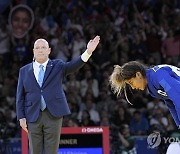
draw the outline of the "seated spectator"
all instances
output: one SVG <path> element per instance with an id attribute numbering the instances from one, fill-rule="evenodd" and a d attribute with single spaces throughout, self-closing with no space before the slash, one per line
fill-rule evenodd
<path id="1" fill-rule="evenodd" d="M 15 83 L 14 78 L 11 76 L 6 76 L 8 77 L 4 78 L 2 90 L 2 96 L 5 97 L 10 95 L 14 95 L 15 96 L 16 91 L 14 87 Z"/>
<path id="2" fill-rule="evenodd" d="M 118 135 L 120 142 L 121 143 L 119 149 L 120 147 L 120 153 L 123 154 L 137 154 L 136 148 L 135 145 L 135 141 L 134 137 L 131 136 L 130 131 L 129 125 L 125 124 L 122 124 L 119 130 Z"/>
<path id="3" fill-rule="evenodd" d="M 55 20 L 53 16 L 54 15 L 49 15 L 45 16 L 45 17 L 41 19 L 40 24 L 41 28 L 43 29 L 44 33 L 48 33 L 46 34 L 54 36 L 59 26 Z"/>
<path id="4" fill-rule="evenodd" d="M 80 56 L 82 52 L 83 52 L 86 47 L 86 41 L 85 43 L 84 38 L 85 37 L 81 36 L 81 34 L 77 31 L 75 34 L 74 38 L 71 44 L 69 45 L 70 51 L 72 51 L 71 57 L 72 55 L 71 59 L 75 59 L 73 58 Z"/>
<path id="5" fill-rule="evenodd" d="M 69 87 L 73 89 L 73 92 L 74 90 L 76 94 L 79 95 L 80 91 L 80 83 L 76 78 L 76 73 L 68 75 L 67 79 L 68 79 L 64 86 L 64 89 L 67 90 L 68 88 Z"/>
<path id="6" fill-rule="evenodd" d="M 57 36 L 57 38 L 54 38 L 51 42 L 51 44 L 53 48 L 53 54 L 52 52 L 51 56 L 56 58 L 57 59 L 62 59 L 64 61 L 68 61 L 72 58 L 70 58 L 71 54 L 70 56 L 70 51 L 69 51 L 67 43 L 64 37 L 61 35 L 62 36 Z"/>
<path id="7" fill-rule="evenodd" d="M 29 47 L 26 42 L 22 39 L 18 39 L 15 45 L 13 46 L 15 46 L 14 49 L 14 54 L 16 54 L 18 58 L 19 61 L 24 62 L 28 60 L 28 57 L 30 53 L 29 52 Z"/>
<path id="8" fill-rule="evenodd" d="M 133 117 L 130 122 L 130 126 L 131 132 L 133 135 L 146 135 L 149 128 L 148 120 L 144 117 L 143 117 L 141 112 L 137 110 L 136 110 L 133 115 Z"/>
<path id="9" fill-rule="evenodd" d="M 148 102 L 147 105 L 147 111 L 150 119 L 154 114 L 155 116 L 155 113 L 156 109 L 160 108 L 161 110 L 162 108 L 163 112 L 167 112 L 168 110 L 167 106 L 160 100 L 155 98 L 153 98 L 152 101 Z"/>
<path id="10" fill-rule="evenodd" d="M 101 126 L 108 126 L 109 127 L 110 126 L 110 122 L 108 117 L 106 116 L 105 116 L 100 119 L 102 119 L 100 123 Z"/>
<path id="11" fill-rule="evenodd" d="M 82 111 L 82 110 L 86 109 L 86 101 L 88 100 L 92 100 L 94 103 L 94 98 L 92 92 L 93 91 L 87 91 L 87 92 L 84 98 L 80 97 L 82 98 L 82 101 L 79 105 L 80 109 L 78 110 Z M 96 105 L 97 104 L 93 103 L 93 109 L 96 109 Z"/>
<path id="12" fill-rule="evenodd" d="M 144 33 L 143 30 L 141 30 L 138 32 L 137 33 L 138 29 L 136 28 L 135 28 L 133 33 L 133 37 L 132 44 L 130 46 L 131 53 L 129 53 L 129 56 L 131 56 L 131 59 L 134 60 L 136 59 L 137 61 L 137 59 L 143 61 L 147 60 L 148 56 L 148 52 L 145 44 L 144 39 L 142 36 L 142 33 Z"/>
<path id="13" fill-rule="evenodd" d="M 158 29 L 157 27 L 153 25 L 147 24 L 146 31 L 146 44 L 149 55 L 153 57 L 155 59 L 154 63 L 155 62 L 154 64 L 161 64 L 161 37 L 159 33 L 158 34 Z"/>
<path id="14" fill-rule="evenodd" d="M 130 120 L 130 115 L 128 111 L 122 106 L 121 105 L 118 109 L 118 110 L 115 111 L 112 116 L 112 120 L 113 124 L 114 124 L 118 127 L 121 127 L 119 126 L 123 123 L 129 124 Z"/>
<path id="15" fill-rule="evenodd" d="M 79 124 L 81 126 L 94 126 L 97 124 L 93 123 L 95 122 L 91 120 L 91 118 L 90 114 L 87 110 L 83 110 L 82 112 L 82 116 L 80 121 Z"/>
<path id="16" fill-rule="evenodd" d="M 154 124 L 162 126 L 163 128 L 167 128 L 168 124 L 168 120 L 163 114 L 163 110 L 161 108 L 157 108 L 155 111 L 155 115 L 150 119 L 150 125 L 156 125 Z"/>
<path id="17" fill-rule="evenodd" d="M 103 110 L 100 112 L 98 113 L 100 113 L 100 117 L 101 121 L 100 122 L 100 126 L 105 126 L 112 127 L 112 121 L 110 119 L 111 116 L 110 113 Z"/>
<path id="18" fill-rule="evenodd" d="M 167 111 L 168 110 L 166 106 L 161 100 L 154 98 L 153 99 L 153 100 L 147 103 L 147 107 L 149 111 L 150 109 L 151 111 L 155 109 L 160 108 Z"/>
<path id="19" fill-rule="evenodd" d="M 90 118 L 94 123 L 99 124 L 100 120 L 100 118 L 99 114 L 95 109 L 94 107 L 95 105 L 92 101 L 91 99 L 87 99 L 85 103 L 85 110 L 87 110 L 89 112 L 90 116 Z M 78 120 L 82 121 L 82 119 L 83 115 L 82 117 L 83 111 L 80 111 L 78 114 L 77 119 L 78 117 Z"/>
<path id="20" fill-rule="evenodd" d="M 67 123 L 67 127 L 78 127 L 78 123 L 76 119 L 70 118 Z"/>
<path id="21" fill-rule="evenodd" d="M 113 111 L 115 105 L 115 101 L 113 100 L 112 99 L 108 94 L 108 90 L 106 89 L 102 89 L 100 92 L 100 96 L 98 102 L 97 100 L 96 108 L 99 113 L 103 111 L 109 112 Z"/>
<path id="22" fill-rule="evenodd" d="M 7 62 L 5 61 L 10 59 L 7 58 L 9 58 L 10 52 L 10 42 L 8 32 L 8 30 L 5 19 L 1 17 L 0 18 L 1 23 L 0 26 L 0 55 L 1 55 L 3 59 L 2 60 L 1 58 L 2 62 Z M 4 67 L 4 63 L 3 64 Z"/>
<path id="23" fill-rule="evenodd" d="M 176 32 L 171 29 L 169 29 L 167 38 L 163 41 L 161 51 L 163 55 L 163 57 L 165 60 L 165 62 L 167 58 L 171 58 L 172 60 L 172 65 L 176 65 L 177 64 L 179 59 L 178 60 L 179 56 L 179 37 L 176 38 L 175 33 Z"/>
<path id="24" fill-rule="evenodd" d="M 93 95 L 96 99 L 99 95 L 99 86 L 98 82 L 92 75 L 92 74 L 91 70 L 86 70 L 85 74 L 85 78 L 80 82 L 80 92 L 82 97 L 84 97 L 87 92 L 88 91 L 92 91 L 93 93 Z"/>
<path id="25" fill-rule="evenodd" d="M 100 71 L 106 68 L 110 63 L 110 58 L 109 60 L 110 55 L 110 51 L 109 53 L 107 48 L 106 46 L 105 48 L 106 44 L 99 43 L 98 45 L 96 54 L 92 55 L 92 57 L 90 61 L 91 65 L 98 71 L 96 72 L 98 75 L 99 71 Z"/>
<path id="26" fill-rule="evenodd" d="M 78 92 L 78 91 L 77 87 L 71 85 L 67 85 L 64 89 L 68 98 L 68 100 L 72 100 L 70 101 L 79 105 L 81 102 L 81 98 Z"/>

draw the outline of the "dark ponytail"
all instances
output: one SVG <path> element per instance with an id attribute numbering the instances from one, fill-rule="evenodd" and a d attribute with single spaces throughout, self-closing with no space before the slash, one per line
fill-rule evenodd
<path id="1" fill-rule="evenodd" d="M 131 104 L 127 97 L 126 89 L 126 85 L 125 80 L 128 80 L 136 76 L 136 73 L 139 72 L 141 73 L 144 78 L 146 76 L 146 72 L 145 70 L 146 66 L 137 61 L 131 61 L 129 62 L 124 64 L 122 67 L 118 65 L 115 65 L 114 68 L 113 72 L 110 77 L 109 81 L 111 86 L 112 91 L 116 94 L 118 95 L 122 93 L 122 90 L 124 90 L 125 96 L 127 101 Z"/>

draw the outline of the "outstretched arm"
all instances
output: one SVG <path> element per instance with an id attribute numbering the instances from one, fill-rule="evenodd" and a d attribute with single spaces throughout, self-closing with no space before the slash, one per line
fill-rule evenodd
<path id="1" fill-rule="evenodd" d="M 87 62 L 90 57 L 95 50 L 97 46 L 98 45 L 100 40 L 100 36 L 96 36 L 96 37 L 88 42 L 86 51 L 79 57 L 78 58 L 73 60 L 69 62 L 64 65 L 64 74 L 65 76 L 78 70 L 86 63 L 84 62 Z"/>
<path id="2" fill-rule="evenodd" d="M 96 37 L 88 42 L 86 51 L 81 55 L 81 59 L 85 62 L 87 62 L 90 57 L 95 50 L 97 46 L 98 45 L 100 40 L 100 36 L 96 36 Z"/>

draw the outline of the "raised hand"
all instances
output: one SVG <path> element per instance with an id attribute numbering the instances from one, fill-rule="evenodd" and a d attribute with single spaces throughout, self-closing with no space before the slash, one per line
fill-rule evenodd
<path id="1" fill-rule="evenodd" d="M 87 46 L 87 50 L 88 54 L 90 54 L 91 56 L 92 53 L 96 48 L 99 43 L 100 40 L 100 36 L 96 36 L 96 37 L 88 42 Z"/>

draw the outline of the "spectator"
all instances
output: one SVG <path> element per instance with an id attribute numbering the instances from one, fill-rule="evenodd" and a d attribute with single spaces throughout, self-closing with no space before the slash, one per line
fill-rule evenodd
<path id="1" fill-rule="evenodd" d="M 155 113 L 156 109 L 160 108 L 163 112 L 167 112 L 168 109 L 164 103 L 158 99 L 154 98 L 155 99 L 151 99 L 153 100 L 147 103 L 147 111 L 149 115 L 149 117 L 153 116 Z"/>
<path id="2" fill-rule="evenodd" d="M 109 113 L 113 111 L 115 105 L 115 101 L 113 100 L 112 99 L 109 95 L 107 90 L 105 89 L 104 89 L 100 90 L 100 92 L 99 101 L 97 101 L 96 108 L 96 109 L 100 114 L 103 110 L 104 111 L 108 113 L 109 111 Z"/>
<path id="3" fill-rule="evenodd" d="M 98 81 L 93 77 L 92 72 L 91 70 L 86 70 L 85 74 L 85 78 L 80 82 L 80 92 L 82 97 L 84 97 L 87 92 L 88 91 L 92 91 L 93 96 L 96 98 L 98 97 L 99 93 L 99 88 Z"/>
<path id="4" fill-rule="evenodd" d="M 85 110 L 87 110 L 88 111 L 90 115 L 90 119 L 96 124 L 99 124 L 100 120 L 100 118 L 99 113 L 95 110 L 94 105 L 94 104 L 91 99 L 87 99 L 85 103 Z M 83 119 L 82 115 L 83 111 L 80 111 L 78 114 L 78 118 L 81 122 L 82 117 Z"/>
<path id="5" fill-rule="evenodd" d="M 120 145 L 120 150 L 119 152 L 123 154 L 129 153 L 132 154 L 137 154 L 136 148 L 135 145 L 135 141 L 134 137 L 130 134 L 130 130 L 129 125 L 125 124 L 122 124 L 119 130 L 118 137 L 119 135 Z"/>
<path id="6" fill-rule="evenodd" d="M 170 29 L 169 29 L 167 38 L 163 41 L 162 48 L 161 50 L 163 55 L 163 57 L 166 61 L 166 58 L 171 58 L 172 60 L 172 64 L 176 65 L 177 64 L 179 59 L 178 60 L 180 53 L 180 39 L 178 36 L 176 39 L 174 31 Z"/>
<path id="7" fill-rule="evenodd" d="M 83 36 L 81 36 L 81 34 L 77 31 L 74 36 L 74 39 L 70 45 L 70 51 L 72 51 L 71 55 L 71 59 L 73 59 L 78 56 L 82 54 L 81 53 L 85 50 L 86 46 L 86 44 L 84 40 Z"/>
<path id="8" fill-rule="evenodd" d="M 148 120 L 144 117 L 143 116 L 141 112 L 137 110 L 136 110 L 133 115 L 133 117 L 130 122 L 130 129 L 132 134 L 135 135 L 146 135 L 149 128 Z"/>
<path id="9" fill-rule="evenodd" d="M 157 108 L 155 111 L 155 115 L 150 119 L 150 125 L 159 125 L 164 128 L 167 128 L 168 126 L 168 120 L 163 114 L 163 110 L 161 108 Z"/>
<path id="10" fill-rule="evenodd" d="M 146 44 L 149 55 L 150 55 L 155 59 L 154 63 L 155 62 L 154 64 L 161 64 L 161 43 L 162 45 L 161 40 L 161 36 L 158 32 L 158 31 L 157 27 L 149 25 L 150 28 L 149 29 L 145 29 L 147 30 L 146 33 Z"/>
<path id="11" fill-rule="evenodd" d="M 80 124 L 78 125 L 83 126 L 95 126 L 94 120 L 93 122 L 91 119 L 91 117 L 88 111 L 87 110 L 83 110 L 82 113 L 82 119 L 80 120 Z"/>
<path id="12" fill-rule="evenodd" d="M 125 108 L 122 106 L 120 106 L 114 113 L 112 116 L 112 121 L 116 126 L 117 127 L 121 127 L 119 126 L 123 123 L 129 124 L 130 122 L 130 117 L 131 119 L 130 115 L 126 109 L 127 108 Z"/>

